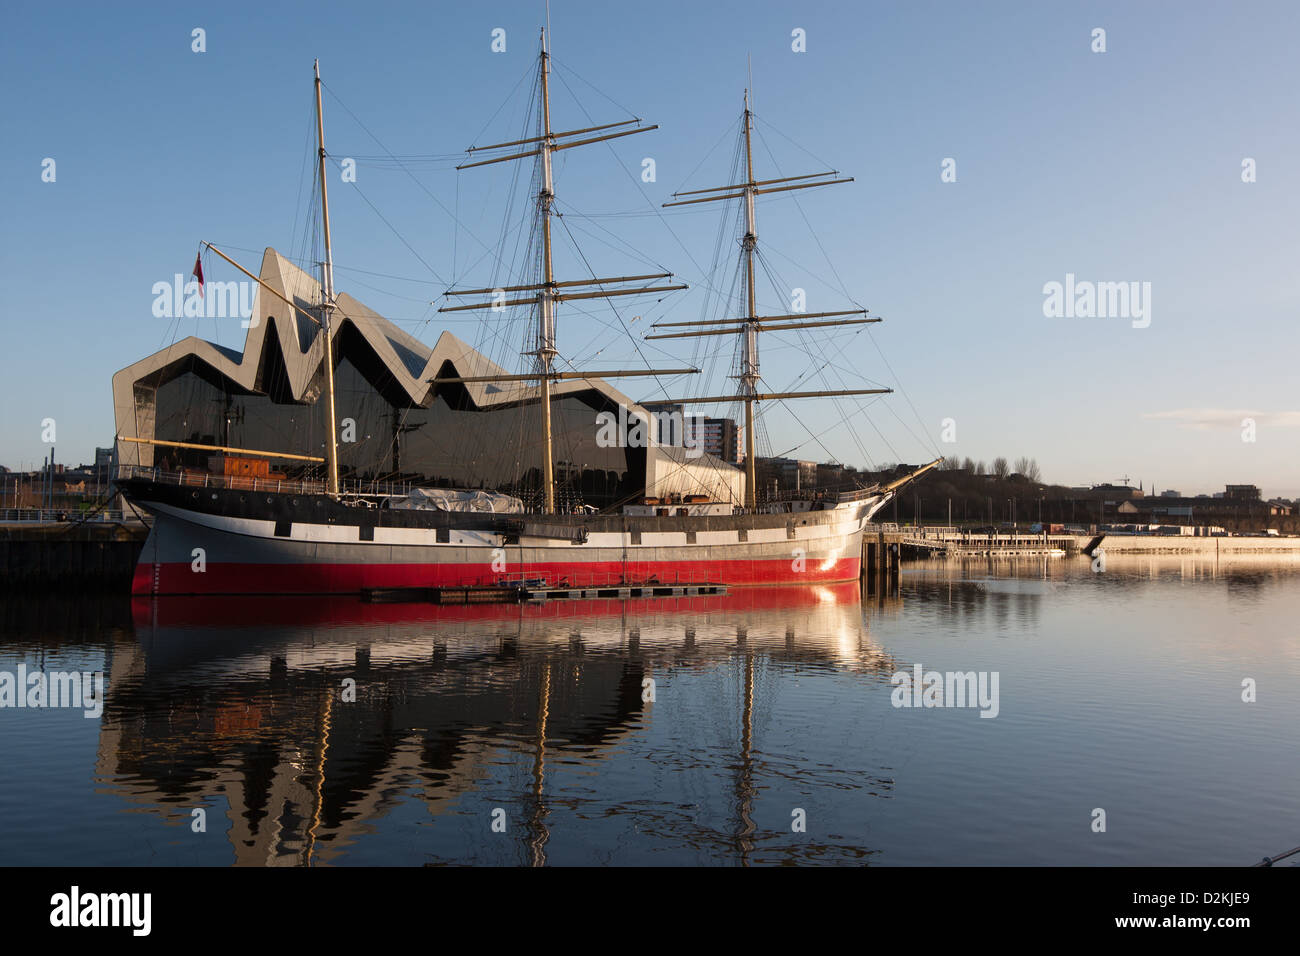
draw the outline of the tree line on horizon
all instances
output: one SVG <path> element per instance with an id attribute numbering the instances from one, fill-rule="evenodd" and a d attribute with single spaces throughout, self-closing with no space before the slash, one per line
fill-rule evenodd
<path id="1" fill-rule="evenodd" d="M 1018 475 L 1033 483 L 1043 483 L 1041 470 L 1035 459 L 1027 456 L 1021 456 L 1011 463 L 1006 457 L 998 456 L 987 466 L 984 460 L 975 460 L 970 457 L 962 459 L 955 457 L 945 457 L 937 470 L 950 472 L 961 471 L 973 476 L 986 476 L 1004 480 L 1013 475 Z M 876 473 L 892 473 L 902 466 L 891 463 L 880 465 Z"/>
<path id="2" fill-rule="evenodd" d="M 990 475 L 999 479 L 1005 479 L 1014 474 L 1019 475 L 1034 483 L 1042 483 L 1041 470 L 1035 459 L 1027 456 L 1021 456 L 1011 463 L 1004 457 L 1000 456 L 993 459 L 991 465 L 986 466 L 984 461 L 966 457 L 960 461 L 955 457 L 947 457 L 939 466 L 940 470 L 953 471 L 961 470 L 977 476 Z"/>

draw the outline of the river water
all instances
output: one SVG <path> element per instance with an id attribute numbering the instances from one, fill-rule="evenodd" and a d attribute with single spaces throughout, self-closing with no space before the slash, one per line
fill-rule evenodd
<path id="1" fill-rule="evenodd" d="M 907 564 L 896 588 L 865 594 L 856 586 L 735 591 L 723 597 L 466 607 L 363 603 L 350 599 L 7 599 L 0 626 L 0 864 L 333 865 L 362 864 L 1071 864 L 1242 865 L 1300 844 L 1300 562 L 1110 557 L 1099 572 L 1085 558 Z M 33 673 L 103 672 L 103 699 L 67 707 L 13 707 L 2 682 Z"/>

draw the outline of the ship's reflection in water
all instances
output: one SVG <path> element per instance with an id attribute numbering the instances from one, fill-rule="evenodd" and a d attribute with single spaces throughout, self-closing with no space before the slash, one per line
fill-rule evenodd
<path id="1" fill-rule="evenodd" d="M 890 772 L 862 758 L 847 766 L 836 743 L 822 741 L 823 712 L 850 689 L 861 714 L 888 712 L 893 661 L 871 638 L 858 585 L 739 591 L 716 597 L 468 606 L 363 603 L 349 598 L 176 598 L 134 602 L 135 629 L 112 644 L 97 769 L 99 786 L 189 832 L 194 808 L 206 807 L 209 833 L 225 834 L 234 863 L 257 865 L 478 862 L 511 864 L 843 861 L 867 859 L 871 849 L 826 827 L 835 791 L 851 798 L 861 818 L 871 814 L 860 804 L 889 795 Z M 887 609 L 898 598 L 870 595 L 867 606 Z M 820 809 L 826 812 L 804 832 L 796 822 Z"/>
<path id="2" fill-rule="evenodd" d="M 771 864 L 775 863 L 1241 865 L 1295 846 L 1300 764 L 1293 758 L 1300 715 L 1300 561 L 1110 556 L 1100 573 L 1085 559 L 953 562 L 905 565 L 900 592 L 861 596 L 856 588 L 738 590 L 718 598 L 463 607 L 309 599 L 173 599 L 156 603 L 39 597 L 0 601 L 0 675 L 20 667 L 107 673 L 106 703 L 98 720 L 75 709 L 0 709 L 0 864 L 293 865 L 368 864 Z M 892 675 L 914 669 L 999 675 L 997 719 L 974 707 L 895 707 Z M 1091 829 L 1096 807 L 1108 813 L 1108 833 Z"/>

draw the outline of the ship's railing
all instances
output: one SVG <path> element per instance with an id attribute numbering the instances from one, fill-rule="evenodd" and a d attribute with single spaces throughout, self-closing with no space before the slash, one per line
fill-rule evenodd
<path id="1" fill-rule="evenodd" d="M 833 492 L 804 491 L 806 492 L 789 492 L 776 495 L 769 495 L 760 499 L 755 508 L 749 508 L 739 504 L 733 508 L 734 515 L 750 515 L 791 514 L 833 508 L 842 500 Z M 674 505 L 666 507 L 675 508 L 679 506 Z"/>
<path id="2" fill-rule="evenodd" d="M 834 500 L 841 502 L 851 502 L 868 498 L 879 493 L 879 485 L 874 485 L 870 487 L 840 490 L 832 493 L 834 496 Z"/>
<path id="3" fill-rule="evenodd" d="M 895 530 L 901 531 L 914 538 L 923 539 L 936 539 L 943 540 L 962 537 L 964 532 L 954 526 L 944 526 L 924 525 L 920 526 L 912 525 L 903 525 L 895 528 Z"/>
<path id="4" fill-rule="evenodd" d="M 919 526 L 903 524 L 884 529 L 898 533 L 914 542 L 931 541 L 935 543 L 969 547 L 987 547 L 997 549 L 1009 549 L 1052 545 L 1059 546 L 1074 542 L 1074 536 L 1044 532 L 1026 532 L 1010 529 L 988 532 L 978 531 L 950 526 Z"/>
<path id="5" fill-rule="evenodd" d="M 193 487 L 313 495 L 326 494 L 326 482 L 304 479 L 273 478 L 218 474 L 198 469 L 169 471 L 153 467 L 123 464 L 119 466 L 117 479 L 142 478 L 155 483 Z M 389 482 L 346 479 L 340 482 L 340 493 L 387 497 L 408 495 L 413 487 L 409 482 Z"/>

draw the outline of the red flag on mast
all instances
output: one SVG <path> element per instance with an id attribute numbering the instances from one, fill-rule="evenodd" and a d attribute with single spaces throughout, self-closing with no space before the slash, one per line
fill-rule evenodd
<path id="1" fill-rule="evenodd" d="M 192 276 L 197 279 L 199 286 L 200 297 L 202 298 L 204 294 L 204 279 L 201 261 L 201 252 L 196 255 L 196 261 L 192 272 Z"/>

